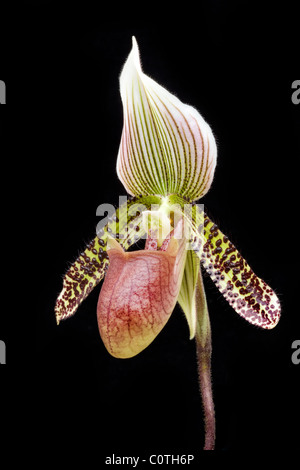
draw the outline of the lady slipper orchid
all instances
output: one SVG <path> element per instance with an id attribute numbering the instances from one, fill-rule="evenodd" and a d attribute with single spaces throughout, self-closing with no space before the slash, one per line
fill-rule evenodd
<path id="1" fill-rule="evenodd" d="M 133 37 L 133 45 L 120 77 L 120 88 L 124 114 L 123 129 L 117 162 L 117 175 L 131 197 L 116 210 L 114 214 L 68 270 L 63 281 L 63 289 L 58 298 L 55 309 L 57 323 L 73 315 L 80 304 L 97 284 L 105 277 L 98 300 L 97 316 L 100 335 L 109 353 L 118 358 L 129 358 L 139 353 L 151 343 L 166 324 L 177 302 L 181 305 L 187 319 L 191 337 L 196 339 L 200 386 L 204 408 L 205 424 L 205 440 L 204 449 L 213 449 L 215 440 L 215 424 L 210 371 L 211 346 L 210 325 L 200 265 L 207 271 L 219 290 L 238 314 L 251 323 L 266 329 L 274 328 L 280 317 L 280 305 L 275 293 L 264 281 L 257 277 L 235 247 L 203 211 L 203 207 L 195 202 L 207 192 L 211 185 L 216 165 L 217 149 L 213 134 L 209 126 L 195 109 L 185 104 L 142 72 L 137 43 Z M 126 252 L 138 240 L 147 237 L 144 250 Z"/>

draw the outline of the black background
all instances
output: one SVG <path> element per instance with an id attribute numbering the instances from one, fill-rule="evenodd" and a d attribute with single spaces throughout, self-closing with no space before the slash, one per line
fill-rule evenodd
<path id="1" fill-rule="evenodd" d="M 204 277 L 211 320 L 213 345 L 212 374 L 217 426 L 216 450 L 270 451 L 294 449 L 299 441 L 299 432 L 293 426 L 299 422 L 299 367 L 291 363 L 291 343 L 300 337 L 297 279 L 298 249 L 298 176 L 300 107 L 291 102 L 291 83 L 300 77 L 296 37 L 297 13 L 288 3 L 278 8 L 246 1 L 219 1 L 167 4 L 103 4 L 98 2 L 25 1 L 4 12 L 6 20 L 1 31 L 1 58 L 0 79 L 5 80 L 7 88 L 7 107 L 1 107 L 3 184 L 3 213 L 8 221 L 4 230 L 3 256 L 8 255 L 5 270 L 10 267 L 8 304 L 2 308 L 0 337 L 7 345 L 7 365 L 3 374 L 7 392 L 3 401 L 7 403 L 6 428 L 8 438 L 26 437 L 28 425 L 33 424 L 32 444 L 51 456 L 52 450 L 64 448 L 76 455 L 97 455 L 100 467 L 108 455 L 133 455 L 147 458 L 152 454 L 194 454 L 198 463 L 202 463 L 203 429 L 201 401 L 198 391 L 195 343 L 188 340 L 188 328 L 182 312 L 177 307 L 164 330 L 144 352 L 130 360 L 118 360 L 108 356 L 97 330 L 96 306 L 100 285 L 81 306 L 74 317 L 56 326 L 53 309 L 62 285 L 62 277 L 69 264 L 95 235 L 96 209 L 100 203 L 118 204 L 118 196 L 126 194 L 114 171 L 122 127 L 122 113 L 118 77 L 131 47 L 131 36 L 136 35 L 144 71 L 184 101 L 196 107 L 212 127 L 218 143 L 218 163 L 211 191 L 202 200 L 209 214 L 237 247 L 255 271 L 275 289 L 282 303 L 282 319 L 274 331 L 261 331 L 239 318 L 217 291 L 208 277 Z"/>

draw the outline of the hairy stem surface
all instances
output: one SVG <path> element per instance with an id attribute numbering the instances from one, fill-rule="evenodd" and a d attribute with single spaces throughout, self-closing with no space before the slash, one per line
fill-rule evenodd
<path id="1" fill-rule="evenodd" d="M 199 382 L 203 406 L 205 422 L 205 437 L 204 450 L 213 450 L 215 445 L 215 416 L 212 392 L 211 375 L 211 354 L 212 350 L 211 341 L 211 334 L 210 323 L 202 277 L 201 270 L 199 268 L 198 283 L 197 281 L 196 298 L 197 324 L 196 329 L 196 346 L 198 365 Z"/>

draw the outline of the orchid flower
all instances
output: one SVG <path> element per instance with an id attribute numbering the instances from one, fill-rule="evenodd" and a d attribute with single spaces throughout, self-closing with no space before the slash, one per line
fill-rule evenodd
<path id="1" fill-rule="evenodd" d="M 202 205 L 196 203 L 210 188 L 216 167 L 217 149 L 214 136 L 209 126 L 195 108 L 184 103 L 142 72 L 137 42 L 133 37 L 133 45 L 120 77 L 120 89 L 123 106 L 124 123 L 117 161 L 117 174 L 130 196 L 118 209 L 65 274 L 62 291 L 58 297 L 55 309 L 57 323 L 72 316 L 94 287 L 104 278 L 98 301 L 97 316 L 100 335 L 109 353 L 118 358 L 129 358 L 139 353 L 151 343 L 166 324 L 178 301 L 187 319 L 191 339 L 196 338 L 200 385 L 205 417 L 205 449 L 213 449 L 215 440 L 215 421 L 211 382 L 211 343 L 210 324 L 200 265 L 204 268 L 233 309 L 251 324 L 267 329 L 274 328 L 280 317 L 280 305 L 275 293 L 264 281 L 257 277 L 229 239 L 205 213 Z M 146 238 L 145 249 L 127 252 L 128 248 L 142 238 Z"/>

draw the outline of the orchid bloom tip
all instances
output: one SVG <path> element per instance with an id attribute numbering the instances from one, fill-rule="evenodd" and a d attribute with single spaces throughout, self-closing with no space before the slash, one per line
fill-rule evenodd
<path id="1" fill-rule="evenodd" d="M 132 195 L 177 194 L 190 200 L 196 200 L 203 196 L 210 188 L 215 170 L 217 151 L 215 139 L 209 126 L 196 109 L 183 103 L 179 99 L 149 77 L 142 70 L 137 42 L 133 35 L 132 40 L 132 49 L 126 61 L 120 76 L 120 89 L 124 114 L 124 123 L 117 163 L 117 174 L 128 193 Z"/>

